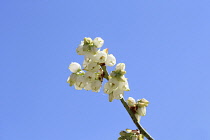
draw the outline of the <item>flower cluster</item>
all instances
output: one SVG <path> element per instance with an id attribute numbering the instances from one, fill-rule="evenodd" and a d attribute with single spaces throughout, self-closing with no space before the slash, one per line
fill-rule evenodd
<path id="1" fill-rule="evenodd" d="M 127 100 L 127 103 L 130 109 L 134 114 L 138 122 L 140 122 L 140 116 L 145 116 L 146 114 L 146 107 L 147 107 L 149 103 L 150 102 L 145 99 L 144 98 L 139 100 L 135 101 L 135 99 L 131 97 L 130 96 Z"/>
<path id="2" fill-rule="evenodd" d="M 120 138 L 119 136 L 118 140 L 143 140 L 143 135 L 141 134 L 140 133 L 138 129 L 136 130 L 126 129 L 126 131 L 121 131 L 120 134 Z"/>
<path id="3" fill-rule="evenodd" d="M 109 77 L 109 81 L 104 85 L 104 92 L 108 94 L 109 94 L 109 99 L 110 103 L 113 99 L 121 99 L 123 97 L 124 93 L 124 91 L 128 91 L 130 90 L 129 87 L 128 83 L 127 78 L 125 78 L 124 74 L 126 73 L 125 69 L 125 65 L 124 63 L 120 63 L 116 65 L 115 71 L 112 71 Z"/>
<path id="4" fill-rule="evenodd" d="M 114 66 L 116 63 L 116 59 L 112 54 L 108 54 L 108 49 L 100 50 L 104 43 L 103 39 L 99 37 L 98 37 L 93 40 L 90 38 L 84 38 L 84 39 L 79 45 L 76 50 L 77 54 L 80 55 L 84 55 L 84 60 L 82 65 L 84 68 L 82 69 L 80 64 L 73 62 L 69 65 L 69 69 L 73 73 L 68 77 L 67 82 L 70 86 L 74 86 L 76 90 L 82 90 L 83 88 L 86 90 L 91 90 L 94 92 L 99 92 L 102 85 L 103 79 L 104 77 L 105 79 L 105 73 L 102 67 L 105 66 Z M 118 63 L 114 71 L 111 72 L 110 76 L 107 75 L 106 79 L 108 80 L 104 87 L 104 92 L 108 94 L 109 94 L 109 101 L 111 101 L 114 99 L 120 99 L 124 95 L 124 91 L 128 91 L 130 90 L 128 84 L 127 78 L 125 78 L 124 74 L 126 73 L 125 68 L 125 64 L 123 63 Z"/>
<path id="5" fill-rule="evenodd" d="M 104 49 L 102 52 L 99 48 L 103 47 L 104 41 L 102 38 L 98 37 L 93 40 L 90 38 L 84 38 L 84 41 L 81 41 L 81 43 L 76 50 L 77 54 L 80 55 L 84 55 L 85 57 L 85 59 L 83 63 L 83 68 L 84 66 L 85 70 L 95 72 L 99 70 L 100 69 L 100 65 L 101 63 L 105 63 L 108 66 L 114 66 L 116 64 L 116 60 L 114 56 L 112 54 L 108 54 L 108 49 Z"/>

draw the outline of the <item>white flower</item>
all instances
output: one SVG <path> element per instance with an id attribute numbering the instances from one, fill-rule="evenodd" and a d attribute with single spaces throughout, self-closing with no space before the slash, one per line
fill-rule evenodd
<path id="1" fill-rule="evenodd" d="M 108 66 L 114 66 L 116 63 L 116 59 L 112 54 L 108 54 L 105 64 Z"/>
<path id="2" fill-rule="evenodd" d="M 136 113 L 134 114 L 138 122 L 140 122 L 140 115 Z"/>
<path id="3" fill-rule="evenodd" d="M 69 65 L 69 67 L 70 71 L 74 73 L 75 73 L 81 70 L 81 67 L 79 63 L 73 62 Z"/>
<path id="4" fill-rule="evenodd" d="M 113 92 L 114 99 L 121 99 L 123 96 L 124 95 L 124 91 L 119 89 L 118 87 L 117 90 L 116 88 Z M 122 96 L 121 97 L 121 95 L 122 95 Z"/>
<path id="5" fill-rule="evenodd" d="M 78 87 L 75 83 L 74 86 L 77 91 L 78 90 L 82 90 L 82 88 Z"/>
<path id="6" fill-rule="evenodd" d="M 89 63 L 88 61 L 84 60 L 82 66 L 85 68 L 83 69 L 87 69 L 87 67 Z"/>
<path id="7" fill-rule="evenodd" d="M 70 86 L 74 85 L 77 79 L 78 75 L 74 73 L 73 73 L 68 77 L 67 82 L 68 84 L 69 82 Z"/>
<path id="8" fill-rule="evenodd" d="M 95 57 L 97 56 L 89 52 L 88 52 L 86 53 L 85 54 L 85 60 L 89 62 L 91 61 L 94 62 L 96 61 Z"/>
<path id="9" fill-rule="evenodd" d="M 91 82 L 91 81 L 95 80 L 96 76 L 97 75 L 93 72 L 89 71 L 87 71 L 84 76 L 84 77 L 87 82 Z"/>
<path id="10" fill-rule="evenodd" d="M 135 99 L 131 97 L 130 96 L 127 100 L 128 107 L 129 106 L 134 106 L 136 103 Z"/>
<path id="11" fill-rule="evenodd" d="M 113 89 L 111 87 L 109 82 L 107 82 L 104 86 L 104 93 L 108 94 L 112 93 Z"/>
<path id="12" fill-rule="evenodd" d="M 86 84 L 86 82 L 84 76 L 78 76 L 78 77 L 75 84 L 77 84 L 75 85 L 81 88 L 84 88 Z"/>
<path id="13" fill-rule="evenodd" d="M 127 79 L 125 79 L 125 82 L 120 81 L 119 84 L 118 88 L 119 86 L 119 90 L 120 89 L 124 91 L 129 91 L 130 90 L 129 87 Z"/>
<path id="14" fill-rule="evenodd" d="M 105 63 L 105 62 L 107 58 L 107 53 L 103 51 L 99 51 L 96 53 L 95 60 L 95 61 L 101 63 Z"/>
<path id="15" fill-rule="evenodd" d="M 119 83 L 119 82 L 116 78 L 112 78 L 109 80 L 110 86 L 112 89 L 116 89 L 118 87 Z"/>
<path id="16" fill-rule="evenodd" d="M 81 44 L 77 47 L 76 51 L 78 55 L 84 55 L 85 53 L 83 50 L 84 41 L 81 41 Z"/>
<path id="17" fill-rule="evenodd" d="M 93 40 L 94 45 L 98 48 L 101 48 L 103 46 L 104 42 L 104 40 L 102 38 L 98 37 L 97 37 Z"/>
<path id="18" fill-rule="evenodd" d="M 144 106 L 145 107 L 140 107 L 137 109 L 137 113 L 141 116 L 145 116 L 146 114 L 146 107 Z"/>
<path id="19" fill-rule="evenodd" d="M 124 71 L 125 69 L 125 64 L 123 63 L 118 63 L 115 69 L 116 71 L 119 70 Z"/>
<path id="20" fill-rule="evenodd" d="M 91 85 L 93 83 L 87 82 L 84 88 L 86 90 L 92 90 Z"/>
<path id="21" fill-rule="evenodd" d="M 88 64 L 86 70 L 89 71 L 96 72 L 100 69 L 100 65 L 97 64 L 99 63 L 92 62 Z"/>
<path id="22" fill-rule="evenodd" d="M 99 92 L 100 90 L 101 84 L 102 84 L 100 80 L 96 80 L 92 82 L 91 87 L 93 92 Z"/>

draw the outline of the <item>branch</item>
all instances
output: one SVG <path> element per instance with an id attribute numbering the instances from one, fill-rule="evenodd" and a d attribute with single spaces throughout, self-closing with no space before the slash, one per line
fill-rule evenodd
<path id="1" fill-rule="evenodd" d="M 121 102 L 129 114 L 137 128 L 139 129 L 141 134 L 142 134 L 149 140 L 154 140 L 149 134 L 138 122 L 135 116 L 132 111 L 131 111 L 129 107 L 125 101 L 124 98 L 119 99 L 121 100 Z"/>
<path id="2" fill-rule="evenodd" d="M 121 100 L 121 102 L 129 114 L 131 118 L 136 126 L 140 131 L 141 134 L 145 136 L 148 140 L 154 140 L 149 134 L 138 122 L 135 116 L 132 111 L 131 111 L 129 107 L 125 101 L 123 97 L 119 100 Z M 105 63 L 104 65 L 101 65 L 102 70 L 103 68 L 103 72 L 104 78 L 107 78 L 105 79 L 109 80 L 109 76 L 108 78 L 109 75 L 106 69 Z"/>

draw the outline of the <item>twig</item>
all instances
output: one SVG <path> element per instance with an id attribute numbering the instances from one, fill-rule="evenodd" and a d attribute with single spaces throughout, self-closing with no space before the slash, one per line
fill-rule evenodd
<path id="1" fill-rule="evenodd" d="M 137 128 L 139 129 L 141 134 L 142 134 L 149 140 L 154 140 L 149 134 L 138 122 L 135 116 L 132 111 L 131 111 L 129 107 L 125 101 L 124 98 L 119 99 L 121 100 L 121 102 L 129 114 Z"/>
<path id="2" fill-rule="evenodd" d="M 135 116 L 132 111 L 131 111 L 129 107 L 125 101 L 123 97 L 119 100 L 121 100 L 121 102 L 129 114 L 131 118 L 136 126 L 140 131 L 141 134 L 145 136 L 148 140 L 154 140 L 149 134 L 138 122 Z M 106 67 L 103 63 L 101 66 L 103 70 L 103 74 L 104 78 L 107 78 L 105 79 L 109 80 L 109 75 L 107 71 Z"/>

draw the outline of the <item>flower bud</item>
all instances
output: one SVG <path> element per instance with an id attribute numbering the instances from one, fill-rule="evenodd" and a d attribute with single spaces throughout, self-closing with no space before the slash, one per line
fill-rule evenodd
<path id="1" fill-rule="evenodd" d="M 92 39 L 88 37 L 87 39 L 85 36 L 84 41 L 84 45 L 91 45 L 93 43 Z"/>
<path id="2" fill-rule="evenodd" d="M 69 65 L 69 67 L 70 71 L 74 73 L 75 73 L 81 70 L 81 67 L 79 63 L 73 62 Z"/>
<path id="3" fill-rule="evenodd" d="M 104 42 L 104 40 L 102 38 L 98 37 L 97 37 L 93 40 L 94 45 L 98 48 L 101 48 L 103 46 Z"/>
<path id="4" fill-rule="evenodd" d="M 118 63 L 115 69 L 115 71 L 119 70 L 124 71 L 125 69 L 125 64 L 123 63 Z"/>
<path id="5" fill-rule="evenodd" d="M 130 97 L 127 99 L 127 103 L 129 107 L 130 106 L 131 108 L 131 106 L 135 106 L 136 102 L 134 98 Z"/>
<path id="6" fill-rule="evenodd" d="M 137 102 L 138 106 L 142 107 L 145 106 L 147 107 L 149 103 L 149 101 L 144 98 L 142 99 L 141 99 L 137 101 L 138 103 Z"/>
<path id="7" fill-rule="evenodd" d="M 125 131 L 121 131 L 120 134 L 122 136 L 126 136 L 127 133 Z"/>

